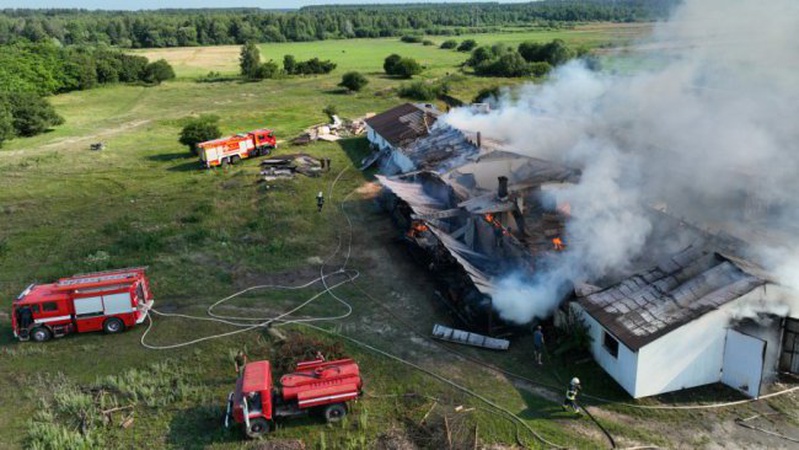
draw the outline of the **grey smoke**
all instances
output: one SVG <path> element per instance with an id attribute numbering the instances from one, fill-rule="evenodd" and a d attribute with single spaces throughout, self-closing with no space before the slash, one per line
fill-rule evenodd
<path id="1" fill-rule="evenodd" d="M 657 202 L 666 204 L 672 214 L 709 226 L 720 223 L 757 222 L 749 226 L 779 230 L 793 227 L 799 219 L 799 86 L 799 46 L 795 42 L 795 31 L 799 29 L 799 2 L 792 0 L 759 1 L 755 0 L 686 0 L 669 21 L 656 26 L 651 39 L 633 46 L 635 56 L 648 55 L 641 69 L 630 75 L 591 72 L 578 62 L 561 67 L 546 84 L 523 86 L 517 96 L 505 96 L 496 110 L 479 116 L 464 108 L 453 111 L 443 119 L 454 126 L 505 141 L 522 154 L 567 163 L 584 170 L 580 183 L 558 194 L 572 206 L 573 219 L 568 223 L 566 241 L 574 243 L 546 274 L 537 274 L 535 281 L 503 280 L 495 300 L 503 316 L 520 324 L 549 314 L 560 300 L 559 288 L 565 280 L 591 279 L 622 270 L 642 251 L 652 225 L 638 206 Z M 792 251 L 778 257 L 762 258 L 759 262 L 769 267 L 785 285 L 799 285 L 799 257 Z M 770 216 L 751 215 L 746 207 L 766 204 Z M 758 255 L 775 254 L 769 244 L 756 240 Z M 529 307 L 532 300 L 545 306 Z M 795 243 L 777 243 L 799 249 Z"/>

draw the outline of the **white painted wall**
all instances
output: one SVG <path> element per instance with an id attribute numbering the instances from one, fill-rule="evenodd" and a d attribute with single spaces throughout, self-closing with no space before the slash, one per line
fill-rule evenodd
<path id="1" fill-rule="evenodd" d="M 416 169 L 414 163 L 405 155 L 399 151 L 395 150 L 391 150 L 391 160 L 395 166 L 399 168 L 401 173 L 405 173 L 410 172 Z"/>
<path id="2" fill-rule="evenodd" d="M 619 341 L 618 357 L 614 357 L 607 351 L 603 345 L 603 331 L 607 331 L 577 303 L 571 303 L 571 307 L 582 317 L 592 339 L 591 352 L 598 364 L 632 396 L 635 397 L 638 355 L 625 346 Z"/>
<path id="3" fill-rule="evenodd" d="M 727 329 L 721 382 L 738 390 L 755 399 L 759 396 L 763 372 L 763 360 L 765 352 L 766 342 L 761 339 L 753 337 L 730 328 Z"/>
<path id="4" fill-rule="evenodd" d="M 771 285 L 766 288 L 759 288 L 726 305 L 676 329 L 634 352 L 619 343 L 618 358 L 613 358 L 602 345 L 602 326 L 582 309 L 577 303 L 570 304 L 583 317 L 593 339 L 591 351 L 598 364 L 635 399 L 718 382 L 722 380 L 725 344 L 728 330 L 732 325 L 731 321 L 750 309 L 747 305 L 773 301 L 776 291 Z M 776 352 L 779 346 L 779 326 L 774 325 L 749 334 L 767 341 L 764 378 L 768 379 L 777 363 Z M 758 365 L 762 364 L 761 356 L 745 364 Z"/>
<path id="5" fill-rule="evenodd" d="M 367 124 L 366 126 L 367 134 L 367 138 L 370 144 L 377 146 L 381 150 L 385 149 L 389 149 L 393 150 L 393 148 L 388 141 L 387 141 L 379 134 L 372 128 Z"/>
<path id="6" fill-rule="evenodd" d="M 367 132 L 367 138 L 370 144 L 377 146 L 380 150 L 384 150 L 389 152 L 391 163 L 394 167 L 399 168 L 399 173 L 405 173 L 415 170 L 415 166 L 409 158 L 393 146 L 372 128 L 367 124 L 366 128 Z"/>
<path id="7" fill-rule="evenodd" d="M 680 327 L 639 349 L 638 383 L 633 397 L 638 398 L 699 386 L 720 381 L 726 332 L 729 321 L 727 314 L 719 309 L 708 313 L 701 317 Z"/>

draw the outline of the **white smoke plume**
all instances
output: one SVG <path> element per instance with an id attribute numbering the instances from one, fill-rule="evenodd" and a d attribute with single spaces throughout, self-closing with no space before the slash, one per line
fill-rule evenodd
<path id="1" fill-rule="evenodd" d="M 563 282 L 600 277 L 624 268 L 642 251 L 652 225 L 638 206 L 663 201 L 674 215 L 705 224 L 751 220 L 753 205 L 766 205 L 771 214 L 756 218 L 759 227 L 784 228 L 799 220 L 799 125 L 799 49 L 794 36 L 799 27 L 799 2 L 792 0 L 686 0 L 667 22 L 655 26 L 652 38 L 633 47 L 635 53 L 659 56 L 642 62 L 642 68 L 630 76 L 588 71 L 581 63 L 571 63 L 556 71 L 547 83 L 522 87 L 518 95 L 503 97 L 497 110 L 479 116 L 466 109 L 455 109 L 443 119 L 452 125 L 509 143 L 518 153 L 565 163 L 583 169 L 581 183 L 559 194 L 570 204 L 574 216 L 567 226 L 567 251 L 546 274 L 537 274 L 535 280 L 523 282 L 516 277 L 501 282 L 494 300 L 502 316 L 520 324 L 549 314 L 561 299 Z M 787 284 L 799 285 L 799 271 L 779 270 L 783 265 L 799 268 L 799 256 L 793 251 L 788 257 L 761 260 Z M 545 306 L 530 306 L 531 301 Z"/>

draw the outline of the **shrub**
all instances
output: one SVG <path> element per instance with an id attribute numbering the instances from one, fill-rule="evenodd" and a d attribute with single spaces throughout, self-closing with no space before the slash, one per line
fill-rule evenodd
<path id="1" fill-rule="evenodd" d="M 463 52 L 468 52 L 472 51 L 476 46 L 477 48 L 477 43 L 475 40 L 471 39 L 467 39 L 467 40 L 462 41 L 460 45 L 457 48 L 458 51 Z"/>
<path id="2" fill-rule="evenodd" d="M 329 73 L 337 67 L 337 64 L 329 60 L 322 61 L 315 57 L 313 58 L 296 64 L 295 73 L 304 75 L 311 74 L 325 74 Z"/>
<path id="3" fill-rule="evenodd" d="M 336 106 L 331 104 L 329 104 L 321 111 L 324 112 L 329 117 L 331 121 L 333 120 L 333 116 L 338 114 L 338 111 Z"/>
<path id="4" fill-rule="evenodd" d="M 444 49 L 453 49 L 458 47 L 458 42 L 455 40 L 446 40 L 441 44 L 439 48 Z"/>
<path id="5" fill-rule="evenodd" d="M 545 62 L 535 62 L 529 64 L 530 70 L 530 75 L 536 77 L 540 77 L 545 75 L 551 71 L 552 67 L 549 63 Z"/>
<path id="6" fill-rule="evenodd" d="M 430 101 L 435 99 L 441 95 L 446 94 L 447 90 L 446 85 L 440 84 L 432 84 L 421 81 L 401 85 L 398 92 L 400 97 L 423 101 Z"/>
<path id="7" fill-rule="evenodd" d="M 429 40 L 425 40 L 421 42 L 425 46 L 433 46 L 436 44 L 433 41 Z"/>
<path id="8" fill-rule="evenodd" d="M 519 52 L 526 61 L 531 62 L 546 62 L 553 66 L 560 65 L 579 55 L 579 52 L 572 49 L 561 39 L 556 39 L 548 43 L 544 44 L 529 42 L 521 43 L 518 48 Z"/>
<path id="9" fill-rule="evenodd" d="M 347 88 L 350 91 L 359 91 L 368 84 L 368 80 L 365 76 L 358 72 L 354 71 L 346 73 L 342 76 L 342 80 L 339 86 Z"/>
<path id="10" fill-rule="evenodd" d="M 175 72 L 169 63 L 165 59 L 161 59 L 152 63 L 146 65 L 144 79 L 146 82 L 158 85 L 163 81 L 169 80 L 175 78 Z"/>
<path id="11" fill-rule="evenodd" d="M 30 92 L 8 92 L 0 94 L 0 103 L 7 112 L 2 114 L 6 122 L 5 125 L 0 124 L 4 134 L 8 137 L 8 113 L 12 118 L 12 124 L 15 135 L 27 137 L 42 133 L 53 126 L 62 124 L 64 120 L 46 99 Z"/>
<path id="12" fill-rule="evenodd" d="M 289 75 L 296 74 L 296 69 L 297 63 L 295 57 L 292 55 L 288 54 L 284 55 L 283 64 L 284 72 Z"/>
<path id="13" fill-rule="evenodd" d="M 399 54 L 392 54 L 385 58 L 383 66 L 385 72 L 389 75 L 394 75 L 395 73 L 396 67 L 399 62 L 402 58 Z"/>
<path id="14" fill-rule="evenodd" d="M 383 67 L 388 75 L 396 76 L 402 78 L 410 78 L 414 75 L 421 73 L 422 67 L 415 59 L 402 57 L 396 54 L 392 54 L 385 59 Z"/>
<path id="15" fill-rule="evenodd" d="M 400 40 L 403 42 L 408 43 L 418 43 L 422 42 L 422 38 L 420 36 L 414 35 L 403 35 Z"/>
<path id="16" fill-rule="evenodd" d="M 529 76 L 532 72 L 531 65 L 525 61 L 523 57 L 518 52 L 514 52 L 504 54 L 495 60 L 485 61 L 475 67 L 475 74 L 486 76 L 515 77 Z"/>
<path id="17" fill-rule="evenodd" d="M 402 58 L 399 62 L 396 67 L 396 75 L 402 78 L 412 78 L 412 76 L 421 73 L 422 69 L 420 64 L 415 60 L 411 58 Z"/>
<path id="18" fill-rule="evenodd" d="M 211 115 L 201 115 L 200 117 L 190 120 L 183 128 L 180 134 L 179 142 L 184 145 L 188 146 L 191 152 L 197 154 L 196 147 L 198 143 L 218 138 L 222 135 L 218 125 L 219 117 Z"/>
<path id="19" fill-rule="evenodd" d="M 472 102 L 475 103 L 484 103 L 494 101 L 499 98 L 500 94 L 501 94 L 499 86 L 490 87 L 481 89 L 478 93 L 474 98 Z"/>
<path id="20" fill-rule="evenodd" d="M 275 77 L 279 73 L 279 69 L 278 65 L 271 60 L 267 62 L 260 65 L 257 70 L 256 75 L 256 79 L 270 79 Z"/>

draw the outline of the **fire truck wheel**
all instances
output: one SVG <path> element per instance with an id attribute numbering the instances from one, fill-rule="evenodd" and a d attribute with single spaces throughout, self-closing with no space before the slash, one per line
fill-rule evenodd
<path id="1" fill-rule="evenodd" d="M 32 339 L 37 342 L 44 342 L 49 340 L 53 336 L 49 329 L 43 327 L 39 327 L 32 330 L 31 335 Z"/>
<path id="2" fill-rule="evenodd" d="M 106 333 L 111 334 L 118 333 L 124 330 L 124 323 L 120 319 L 112 317 L 106 320 L 103 324 L 103 329 Z"/>
<path id="3" fill-rule="evenodd" d="M 341 421 L 345 417 L 347 413 L 346 409 L 344 405 L 340 403 L 336 403 L 327 406 L 324 410 L 324 417 L 328 423 L 333 423 Z"/>
<path id="4" fill-rule="evenodd" d="M 241 157 L 237 155 L 233 155 L 231 158 L 230 164 L 234 165 L 241 161 Z"/>
<path id="5" fill-rule="evenodd" d="M 257 438 L 261 437 L 265 435 L 269 432 L 270 428 L 269 422 L 263 418 L 256 418 L 254 419 L 250 419 L 250 425 L 247 431 L 247 436 L 251 438 Z"/>

